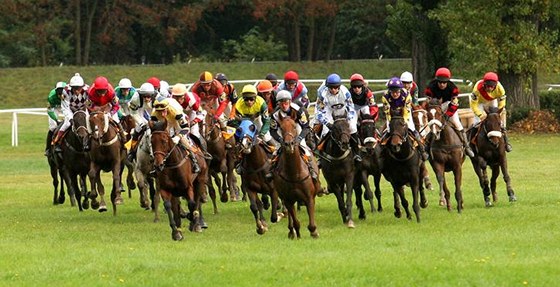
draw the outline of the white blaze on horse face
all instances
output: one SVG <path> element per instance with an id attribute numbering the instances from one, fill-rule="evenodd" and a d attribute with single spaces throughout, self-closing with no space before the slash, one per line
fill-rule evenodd
<path id="1" fill-rule="evenodd" d="M 502 132 L 500 131 L 491 131 L 487 133 L 487 137 L 490 138 L 494 137 L 501 138 L 502 136 Z"/>

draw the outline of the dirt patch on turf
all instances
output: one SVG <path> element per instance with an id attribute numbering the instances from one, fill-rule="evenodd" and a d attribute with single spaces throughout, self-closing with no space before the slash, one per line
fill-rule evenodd
<path id="1" fill-rule="evenodd" d="M 527 118 L 517 122 L 513 124 L 509 127 L 510 130 L 515 132 L 532 134 L 535 133 L 560 133 L 560 125 L 554 114 L 549 111 L 545 110 L 541 110 L 539 111 L 534 111 L 530 112 Z"/>

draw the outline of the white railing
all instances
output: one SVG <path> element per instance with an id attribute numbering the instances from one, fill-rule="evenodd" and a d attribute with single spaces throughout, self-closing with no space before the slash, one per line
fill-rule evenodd
<path id="1" fill-rule="evenodd" d="M 16 109 L 0 110 L 0 113 L 12 113 L 12 126 L 11 124 L 12 130 L 12 146 L 17 147 L 18 145 L 18 114 L 25 114 L 38 115 L 45 116 L 47 115 L 46 108 L 26 108 L 24 109 Z"/>

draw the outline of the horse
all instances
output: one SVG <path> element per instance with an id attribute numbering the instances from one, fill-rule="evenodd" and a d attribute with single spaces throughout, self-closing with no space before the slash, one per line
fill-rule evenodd
<path id="1" fill-rule="evenodd" d="M 359 219 L 366 219 L 366 213 L 363 207 L 362 198 L 362 185 L 365 189 L 364 198 L 370 202 L 370 209 L 372 213 L 376 211 L 373 201 L 373 194 L 368 179 L 370 174 L 373 176 L 375 188 L 375 195 L 378 205 L 377 211 L 381 212 L 383 210 L 381 200 L 381 191 L 380 187 L 381 173 L 379 166 L 378 160 L 380 152 L 380 147 L 376 138 L 378 132 L 375 124 L 375 120 L 374 116 L 367 114 L 361 114 L 359 119 L 360 125 L 358 130 L 360 139 L 363 144 L 363 147 L 361 151 L 362 163 L 356 167 L 356 173 L 354 176 L 354 183 L 353 187 L 356 197 L 356 204 L 359 210 Z"/>
<path id="2" fill-rule="evenodd" d="M 393 116 L 389 123 L 390 133 L 388 137 L 388 141 L 381 150 L 380 161 L 382 173 L 387 180 L 391 183 L 393 190 L 395 217 L 400 218 L 402 215 L 400 207 L 401 203 L 406 213 L 407 219 L 412 219 L 408 206 L 408 202 L 405 197 L 404 188 L 405 185 L 410 185 L 412 191 L 413 199 L 412 205 L 417 221 L 420 222 L 420 206 L 427 207 L 427 201 L 424 194 L 422 185 L 420 184 L 421 168 L 421 156 L 414 146 L 414 142 L 408 133 L 408 127 L 403 117 L 397 116 Z M 419 193 L 421 202 L 419 207 L 418 199 Z"/>
<path id="3" fill-rule="evenodd" d="M 50 146 L 47 151 L 46 154 L 52 179 L 53 189 L 53 205 L 63 204 L 65 201 L 65 184 L 63 172 L 63 167 L 61 164 L 57 164 L 57 160 L 58 156 L 54 151 L 54 147 Z M 47 141 L 52 141 L 52 132 L 48 132 Z M 74 206 L 75 204 L 75 198 L 71 197 L 71 205 Z M 71 191 L 70 188 L 68 188 L 69 195 Z"/>
<path id="4" fill-rule="evenodd" d="M 315 199 L 320 187 L 318 179 L 314 180 L 311 176 L 307 164 L 304 159 L 300 145 L 297 139 L 297 125 L 293 119 L 289 117 L 282 117 L 280 114 L 280 129 L 282 133 L 283 141 L 278 152 L 278 157 L 276 167 L 274 171 L 274 185 L 282 201 L 288 212 L 288 237 L 292 239 L 301 237 L 300 232 L 300 223 L 297 217 L 297 212 L 295 206 L 296 202 L 303 203 L 306 207 L 309 219 L 308 230 L 313 238 L 319 238 L 315 221 Z M 314 161 L 309 164 L 314 164 L 317 171 L 318 169 L 313 157 L 310 155 L 307 160 Z"/>
<path id="5" fill-rule="evenodd" d="M 191 221 L 189 230 L 196 232 L 201 232 L 203 224 L 202 217 L 201 198 L 205 190 L 208 179 L 208 167 L 203 155 L 200 151 L 194 152 L 201 169 L 199 173 L 192 173 L 192 163 L 187 153 L 192 151 L 188 151 L 179 143 L 175 143 L 172 138 L 167 129 L 167 121 L 165 120 L 154 122 L 150 120 L 149 125 L 151 131 L 151 144 L 154 157 L 154 165 L 156 169 L 157 186 L 164 203 L 164 207 L 168 216 L 172 239 L 178 241 L 183 239 L 183 235 L 180 229 L 181 225 L 181 211 L 179 198 L 183 197 L 187 200 L 189 213 L 185 217 Z"/>
<path id="6" fill-rule="evenodd" d="M 124 171 L 124 167 L 128 168 L 127 169 L 127 173 L 126 180 L 128 190 L 128 198 L 132 198 L 131 191 L 136 188 L 136 184 L 133 176 L 134 172 L 134 163 L 129 161 L 126 157 L 121 166 L 121 178 Z M 129 141 L 131 138 L 131 132 L 136 127 L 136 123 L 131 115 L 125 115 L 120 121 L 126 135 L 125 141 Z M 121 192 L 124 190 L 121 182 Z"/>
<path id="7" fill-rule="evenodd" d="M 272 182 L 266 179 L 266 174 L 271 167 L 271 162 L 263 143 L 256 137 L 257 129 L 255 125 L 252 121 L 246 119 L 241 121 L 236 131 L 236 148 L 241 156 L 240 167 L 242 171 L 241 178 L 242 181 L 241 186 L 243 193 L 247 194 L 250 202 L 250 209 L 253 213 L 256 225 L 256 232 L 260 235 L 264 234 L 268 229 L 263 213 L 264 207 L 263 203 L 256 193 L 269 196 L 272 198 L 271 222 L 275 223 L 278 219 L 277 210 L 278 204 L 278 195 Z"/>
<path id="8" fill-rule="evenodd" d="M 451 211 L 450 192 L 447 186 L 445 176 L 445 172 L 453 172 L 455 187 L 455 198 L 457 202 L 457 212 L 461 213 L 463 206 L 463 200 L 461 188 L 462 174 L 462 167 L 465 157 L 462 147 L 462 142 L 460 138 L 448 121 L 444 120 L 444 114 L 441 108 L 441 100 L 434 99 L 429 104 L 428 110 L 429 128 L 429 134 L 427 138 L 430 148 L 427 152 L 430 153 L 429 161 L 436 176 L 439 186 L 440 199 L 439 204 L 447 206 L 448 211 Z"/>
<path id="9" fill-rule="evenodd" d="M 116 126 L 110 123 L 109 114 L 101 110 L 96 111 L 91 111 L 87 123 L 88 131 L 91 137 L 90 164 L 90 168 L 88 175 L 91 185 L 91 192 L 89 196 L 92 201 L 92 208 L 96 209 L 100 212 L 108 211 L 104 200 L 105 190 L 100 175 L 101 169 L 105 172 L 112 172 L 112 180 L 111 201 L 113 208 L 113 215 L 116 216 L 117 212 L 116 206 L 122 203 L 122 198 L 120 192 L 120 182 L 121 164 L 125 157 L 126 153 L 123 146 Z M 100 203 L 96 200 L 98 193 L 101 197 Z"/>
<path id="10" fill-rule="evenodd" d="M 351 140 L 349 123 L 344 109 L 335 109 L 333 112 L 333 121 L 332 128 L 324 137 L 318 148 L 322 151 L 317 153 L 322 170 L 328 186 L 328 191 L 335 194 L 343 223 L 350 228 L 356 228 L 352 218 L 352 195 L 355 170 L 353 157 L 353 153 L 350 147 L 350 140 Z"/>
<path id="11" fill-rule="evenodd" d="M 496 180 L 499 175 L 501 169 L 506 186 L 508 196 L 510 202 L 515 202 L 517 199 L 511 184 L 511 179 L 508 172 L 507 165 L 507 159 L 505 149 L 505 143 L 502 137 L 500 114 L 503 110 L 495 107 L 484 108 L 487 116 L 478 126 L 474 127 L 469 131 L 470 145 L 476 155 L 471 160 L 474 170 L 478 177 L 483 194 L 486 208 L 493 205 L 489 198 L 491 192 L 493 202 L 497 202 L 496 184 Z M 492 173 L 490 183 L 488 179 L 486 170 L 487 166 L 490 166 Z"/>
<path id="12" fill-rule="evenodd" d="M 412 113 L 412 118 L 416 129 L 424 140 L 429 133 L 428 124 L 428 117 L 426 109 L 427 104 L 424 102 L 419 105 L 413 106 Z M 422 178 L 425 188 L 429 190 L 433 190 L 433 187 L 429 177 L 429 172 L 424 161 L 423 160 L 421 166 L 422 174 Z"/>
<path id="13" fill-rule="evenodd" d="M 134 174 L 137 180 L 140 197 L 140 206 L 147 210 L 151 208 L 155 215 L 154 222 L 159 222 L 159 214 L 158 210 L 160 199 L 159 191 L 155 187 L 155 178 L 151 173 L 154 167 L 154 161 L 151 148 L 151 129 L 146 129 L 139 139 L 134 167 Z M 150 204 L 148 199 L 151 199 L 152 203 Z"/>
<path id="14" fill-rule="evenodd" d="M 205 118 L 205 123 L 203 127 L 203 136 L 207 144 L 207 150 L 212 156 L 209 167 L 209 174 L 211 178 L 213 178 L 219 193 L 221 202 L 228 202 L 228 196 L 227 191 L 230 190 L 230 197 L 232 201 L 237 201 L 239 197 L 234 173 L 234 165 L 228 165 L 228 150 L 225 146 L 228 144 L 222 135 L 219 122 L 214 117 L 214 111 L 208 111 Z M 218 213 L 216 202 L 216 192 L 211 180 L 209 180 L 208 183 L 209 194 L 213 202 L 214 214 Z M 233 146 L 232 143 L 230 142 L 230 146 Z M 220 180 L 219 174 L 221 174 L 221 178 Z"/>

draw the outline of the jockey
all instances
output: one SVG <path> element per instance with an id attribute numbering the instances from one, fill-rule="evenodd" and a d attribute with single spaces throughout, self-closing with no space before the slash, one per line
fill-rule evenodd
<path id="1" fill-rule="evenodd" d="M 160 88 L 158 89 L 157 90 L 161 96 L 166 97 L 171 97 L 171 90 L 170 86 L 168 82 L 163 80 L 160 80 Z"/>
<path id="2" fill-rule="evenodd" d="M 271 117 L 270 134 L 277 142 L 281 143 L 283 141 L 280 128 L 280 117 L 291 117 L 297 125 L 298 134 L 296 140 L 302 148 L 306 155 L 309 159 L 312 157 L 312 153 L 305 141 L 306 136 L 310 133 L 307 111 L 300 106 L 291 102 L 291 94 L 287 91 L 279 91 L 277 95 L 278 105 L 278 109 L 273 113 Z M 313 166 L 310 160 L 306 159 L 310 174 L 311 177 L 316 180 L 318 176 L 318 173 Z"/>
<path id="3" fill-rule="evenodd" d="M 215 75 L 215 79 L 219 81 L 222 85 L 224 89 L 224 93 L 225 93 L 228 100 L 228 104 L 224 110 L 225 117 L 228 118 L 231 114 L 233 111 L 233 107 L 237 101 L 238 99 L 237 91 L 232 83 L 230 83 L 226 75 L 222 73 L 218 73 Z M 200 103 L 200 98 L 199 101 Z"/>
<path id="4" fill-rule="evenodd" d="M 127 78 L 122 78 L 119 82 L 118 86 L 115 89 L 115 93 L 118 98 L 119 102 L 120 109 L 119 109 L 118 113 L 119 119 L 126 115 L 130 114 L 130 110 L 128 104 L 135 93 L 136 89 L 132 85 L 131 81 Z"/>
<path id="5" fill-rule="evenodd" d="M 459 90 L 455 84 L 450 81 L 451 73 L 449 69 L 443 67 L 436 70 L 435 77 L 428 85 L 424 92 L 424 93 L 429 99 L 433 98 L 440 99 L 442 103 L 441 107 L 444 112 L 444 116 L 449 120 L 458 132 L 463 143 L 465 154 L 470 157 L 474 157 L 474 153 L 470 147 L 463 127 L 460 121 L 457 111 L 459 105 L 458 98 Z"/>
<path id="6" fill-rule="evenodd" d="M 59 144 L 64 135 L 66 130 L 71 126 L 71 121 L 73 117 L 74 112 L 81 110 L 85 111 L 88 98 L 88 92 L 89 86 L 85 84 L 83 79 L 78 72 L 70 80 L 67 87 L 66 86 L 62 92 L 63 96 L 63 100 L 61 103 L 62 110 L 64 115 L 64 122 L 60 128 L 56 136 L 53 140 L 51 144 L 55 147 L 55 152 L 60 152 L 62 151 Z M 87 149 L 86 145 L 83 149 Z"/>
<path id="7" fill-rule="evenodd" d="M 119 103 L 112 86 L 105 77 L 99 75 L 94 82 L 88 91 L 88 98 L 87 107 L 90 112 L 105 108 L 105 107 L 109 108 L 110 118 L 112 123 L 117 127 L 120 138 L 123 145 L 126 138 L 117 113 L 120 108 Z M 90 148 L 88 146 L 84 148 Z"/>
<path id="8" fill-rule="evenodd" d="M 279 85 L 277 76 L 274 73 L 270 73 L 266 75 L 265 80 L 269 80 L 272 85 L 274 91 L 278 91 L 278 89 Z"/>
<path id="9" fill-rule="evenodd" d="M 47 111 L 49 123 L 49 128 L 47 137 L 46 141 L 45 156 L 47 156 L 50 149 L 53 139 L 53 135 L 58 126 L 59 122 L 59 118 L 63 118 L 62 103 L 64 98 L 63 91 L 66 86 L 66 82 L 57 82 L 54 88 L 50 92 L 47 99 L 48 103 Z"/>
<path id="10" fill-rule="evenodd" d="M 182 147 L 185 148 L 192 163 L 193 173 L 197 173 L 201 171 L 196 155 L 194 153 L 191 141 L 188 139 L 189 127 L 188 119 L 184 113 L 181 105 L 175 99 L 158 96 L 154 103 L 154 110 L 151 119 L 155 121 L 166 119 L 167 121 L 167 129 L 176 144 L 180 143 Z"/>
<path id="11" fill-rule="evenodd" d="M 200 98 L 202 109 L 211 109 L 215 110 L 214 118 L 220 122 L 220 127 L 222 131 L 227 131 L 227 125 L 226 127 L 227 118 L 223 114 L 229 102 L 228 98 L 221 83 L 216 79 L 213 78 L 211 73 L 207 71 L 200 73 L 199 80 L 195 82 L 191 88 L 192 93 L 193 93 Z"/>
<path id="12" fill-rule="evenodd" d="M 497 107 L 500 109 L 506 107 L 506 99 L 505 90 L 501 83 L 499 82 L 497 73 L 492 72 L 488 72 L 484 75 L 483 79 L 478 81 L 474 86 L 470 99 L 470 107 L 474 114 L 475 114 L 474 123 L 476 125 L 485 118 L 485 114 L 483 113 L 484 107 Z M 502 132 L 506 147 L 506 151 L 509 152 L 513 149 L 510 143 L 505 130 L 506 126 L 505 111 L 500 114 L 501 120 Z"/>
<path id="13" fill-rule="evenodd" d="M 388 91 L 382 96 L 382 101 L 386 118 L 386 127 L 381 138 L 385 139 L 390 133 L 390 127 L 389 123 L 392 116 L 402 116 L 407 124 L 408 128 L 413 134 L 416 141 L 423 160 L 425 161 L 428 159 L 428 155 L 425 151 L 420 135 L 414 125 L 411 114 L 411 109 L 412 103 L 411 96 L 407 91 L 403 89 L 403 85 L 401 81 L 398 77 L 393 77 L 387 82 Z"/>
<path id="14" fill-rule="evenodd" d="M 263 80 L 258 83 L 257 87 L 258 95 L 264 99 L 266 99 L 265 100 L 267 104 L 269 114 L 271 114 L 275 111 L 277 104 L 276 93 L 278 93 L 274 90 L 273 86 L 269 80 Z"/>
<path id="15" fill-rule="evenodd" d="M 270 124 L 270 116 L 267 105 L 264 99 L 257 95 L 257 90 L 254 85 L 248 84 L 243 87 L 242 94 L 242 98 L 238 100 L 235 106 L 235 114 L 233 119 L 239 123 L 242 119 L 249 119 L 253 121 L 259 131 L 258 137 L 268 144 L 270 144 L 272 138 L 269 132 Z"/>
<path id="16" fill-rule="evenodd" d="M 401 74 L 400 79 L 403 85 L 403 89 L 409 93 L 411 97 L 412 102 L 412 106 L 415 107 L 419 105 L 418 95 L 419 93 L 417 84 L 414 82 L 412 73 L 406 71 Z"/>
<path id="17" fill-rule="evenodd" d="M 354 110 L 358 113 L 357 117 L 361 114 L 368 114 L 373 116 L 376 121 L 378 117 L 378 107 L 376 103 L 374 98 L 373 93 L 367 86 L 367 84 L 361 74 L 353 74 L 350 78 L 350 83 L 351 87 L 350 92 L 354 106 Z"/>
<path id="18" fill-rule="evenodd" d="M 308 90 L 304 84 L 299 80 L 299 75 L 295 71 L 289 70 L 291 71 L 286 72 L 284 76 L 284 82 L 278 86 L 278 91 L 285 90 L 289 91 L 292 95 L 292 101 L 299 104 L 307 109 L 309 105 Z"/>
<path id="19" fill-rule="evenodd" d="M 362 160 L 359 154 L 359 139 L 357 131 L 357 117 L 350 93 L 346 87 L 342 84 L 341 77 L 337 74 L 330 74 L 327 78 L 324 84 L 319 87 L 317 91 L 316 110 L 316 119 L 319 124 L 314 127 L 315 131 L 320 132 L 320 137 L 322 141 L 330 128 L 332 128 L 333 121 L 332 116 L 332 110 L 341 108 L 345 109 L 350 127 L 351 139 L 350 143 L 354 154 L 354 161 L 361 162 Z"/>
<path id="20" fill-rule="evenodd" d="M 150 119 L 153 107 L 152 104 L 153 100 L 159 95 L 151 83 L 145 82 L 147 83 L 142 84 L 132 97 L 128 104 L 130 111 L 130 113 L 136 124 L 131 136 L 131 147 L 128 155 L 128 159 L 131 163 L 135 159 L 137 148 L 139 138 L 146 128 L 149 119 Z"/>

